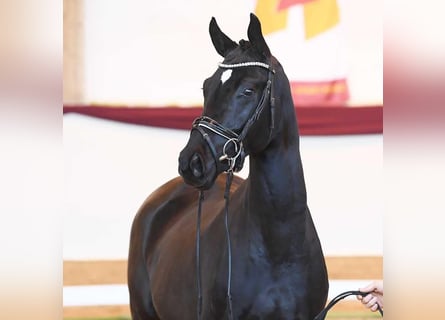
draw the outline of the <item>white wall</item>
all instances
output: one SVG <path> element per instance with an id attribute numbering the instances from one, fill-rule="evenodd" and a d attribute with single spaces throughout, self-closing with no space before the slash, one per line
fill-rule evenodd
<path id="1" fill-rule="evenodd" d="M 63 117 L 65 176 L 64 252 L 62 257 L 67 260 L 100 259 L 127 259 L 131 221 L 140 205 L 153 190 L 177 175 L 177 160 L 179 152 L 185 145 L 189 135 L 189 131 L 154 128 L 121 123 L 74 114 L 68 114 Z M 313 137 L 305 136 L 301 138 L 301 150 L 308 195 L 308 202 L 326 255 L 383 255 L 382 230 L 383 205 L 382 192 L 382 135 L 345 136 Z M 240 175 L 246 178 L 248 171 L 248 160 Z"/>
<path id="2" fill-rule="evenodd" d="M 146 1 L 91 0 L 85 2 L 85 14 L 84 29 L 85 49 L 84 53 L 85 99 L 87 103 L 135 104 L 148 105 L 200 105 L 202 101 L 201 87 L 204 79 L 212 74 L 221 58 L 216 54 L 208 34 L 208 25 L 211 17 L 215 16 L 223 31 L 236 41 L 247 38 L 246 33 L 250 12 L 254 11 L 256 0 L 239 1 L 235 0 L 204 0 L 182 1 L 178 0 Z M 383 63 L 382 58 L 382 0 L 339 0 L 341 25 L 326 33 L 337 36 L 342 45 L 340 56 L 342 73 L 346 72 L 349 85 L 352 105 L 383 103 L 382 78 Z M 282 61 L 289 78 L 299 79 L 306 63 L 313 63 L 309 70 L 313 70 L 326 59 L 331 57 L 334 53 L 317 51 L 321 60 L 305 59 L 308 53 L 295 51 L 293 59 L 288 59 L 286 54 L 297 41 L 291 33 L 281 37 L 282 41 L 275 41 L 275 35 L 268 36 L 272 52 Z M 305 61 L 299 68 L 292 69 L 291 61 Z M 292 17 L 298 17 L 295 11 Z"/>

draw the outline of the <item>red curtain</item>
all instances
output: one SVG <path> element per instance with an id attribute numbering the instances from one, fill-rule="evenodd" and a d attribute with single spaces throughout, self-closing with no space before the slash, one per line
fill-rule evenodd
<path id="1" fill-rule="evenodd" d="M 316 107 L 312 106 L 308 107 L 296 107 L 296 111 L 298 124 L 301 135 L 324 135 L 383 133 L 383 106 L 349 107 L 340 106 L 338 107 Z M 176 107 L 120 107 L 98 106 L 71 106 L 66 105 L 63 109 L 63 114 L 72 113 L 77 113 L 100 118 L 134 124 L 176 129 L 184 129 L 189 130 L 194 119 L 200 115 L 202 111 L 202 107 L 192 107 L 188 108 Z"/>

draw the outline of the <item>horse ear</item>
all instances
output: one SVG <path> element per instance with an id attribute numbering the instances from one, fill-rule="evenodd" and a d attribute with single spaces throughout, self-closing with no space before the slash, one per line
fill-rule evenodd
<path id="1" fill-rule="evenodd" d="M 250 15 L 250 22 L 248 28 L 248 37 L 251 44 L 255 46 L 266 58 L 270 58 L 271 54 L 270 50 L 266 43 L 262 33 L 261 26 L 259 19 L 252 13 Z"/>
<path id="2" fill-rule="evenodd" d="M 237 47 L 237 43 L 233 41 L 226 35 L 222 32 L 217 24 L 216 20 L 213 16 L 212 18 L 209 25 L 209 31 L 211 38 L 213 44 L 217 52 L 224 58 L 227 53 L 227 52 Z"/>

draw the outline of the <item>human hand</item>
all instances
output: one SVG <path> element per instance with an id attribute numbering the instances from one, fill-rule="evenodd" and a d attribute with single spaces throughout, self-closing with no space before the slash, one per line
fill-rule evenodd
<path id="1" fill-rule="evenodd" d="M 364 296 L 357 295 L 357 299 L 361 301 L 363 305 L 368 308 L 373 312 L 377 311 L 379 306 L 383 310 L 383 280 L 375 280 L 369 284 L 369 285 L 359 289 L 359 292 L 370 293 Z"/>

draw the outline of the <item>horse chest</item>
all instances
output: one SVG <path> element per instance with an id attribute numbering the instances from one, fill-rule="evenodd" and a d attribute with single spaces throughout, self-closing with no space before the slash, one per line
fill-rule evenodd
<path id="1" fill-rule="evenodd" d="M 235 319 L 300 319 L 299 315 L 305 313 L 306 281 L 305 271 L 302 271 L 298 266 L 288 265 L 273 266 L 268 262 L 266 249 L 261 246 L 250 246 L 248 251 L 240 250 L 234 252 L 232 287 L 232 297 Z M 214 286 L 213 295 L 211 299 L 214 306 L 220 306 L 212 310 L 217 312 L 211 316 L 219 319 L 218 315 L 226 308 L 226 299 L 224 293 L 227 287 L 226 273 L 221 273 L 218 277 L 218 285 Z"/>
<path id="2" fill-rule="evenodd" d="M 305 290 L 305 286 L 299 286 L 291 279 L 282 278 L 278 280 L 271 279 L 270 275 L 266 274 L 261 275 L 255 274 L 255 276 L 247 276 L 239 282 L 233 284 L 232 297 L 235 319 L 301 319 L 297 315 L 306 313 Z M 225 311 L 225 302 L 223 306 Z M 219 319 L 218 315 L 214 315 Z"/>

